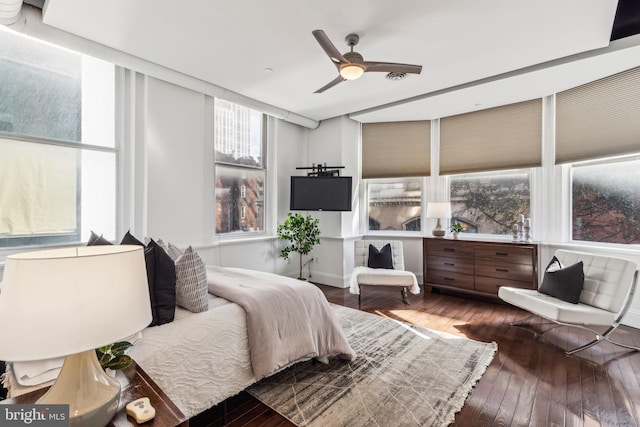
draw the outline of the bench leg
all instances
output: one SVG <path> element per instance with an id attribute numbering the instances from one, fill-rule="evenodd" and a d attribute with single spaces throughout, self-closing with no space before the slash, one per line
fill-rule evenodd
<path id="1" fill-rule="evenodd" d="M 403 289 L 401 291 L 402 298 L 404 303 L 408 305 L 409 303 L 407 288 L 405 287 L 403 287 Z"/>

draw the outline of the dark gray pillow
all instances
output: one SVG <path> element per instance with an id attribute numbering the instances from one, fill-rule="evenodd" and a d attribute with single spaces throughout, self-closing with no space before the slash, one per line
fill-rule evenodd
<path id="1" fill-rule="evenodd" d="M 368 267 L 372 268 L 376 268 L 393 269 L 393 262 L 391 246 L 390 246 L 389 242 L 379 250 L 374 246 L 370 244 L 369 248 Z"/>
<path id="2" fill-rule="evenodd" d="M 104 235 L 98 235 L 92 231 L 91 230 L 91 234 L 87 244 L 87 246 L 107 245 L 111 245 L 113 244 L 102 236 Z"/>
<path id="3" fill-rule="evenodd" d="M 584 282 L 583 262 L 581 261 L 575 264 L 563 267 L 555 255 L 545 270 L 543 281 L 538 290 L 540 292 L 573 304 L 578 304 L 580 300 L 580 296 L 583 288 Z"/>

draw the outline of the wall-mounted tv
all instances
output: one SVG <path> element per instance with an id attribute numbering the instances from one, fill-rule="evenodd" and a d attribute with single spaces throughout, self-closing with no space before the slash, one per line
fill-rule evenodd
<path id="1" fill-rule="evenodd" d="M 352 177 L 334 176 L 291 176 L 290 210 L 327 211 L 351 211 Z"/>

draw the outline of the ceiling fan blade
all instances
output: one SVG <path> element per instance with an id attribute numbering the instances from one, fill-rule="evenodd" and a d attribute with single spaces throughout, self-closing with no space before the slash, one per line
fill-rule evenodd
<path id="1" fill-rule="evenodd" d="M 364 64 L 366 72 L 388 72 L 405 73 L 420 74 L 422 69 L 422 65 L 401 64 L 397 63 L 379 62 L 375 62 L 365 61 Z"/>
<path id="2" fill-rule="evenodd" d="M 341 63 L 348 62 L 344 57 L 337 49 L 329 39 L 323 30 L 315 30 L 311 32 L 325 52 L 330 58 L 336 67 Z"/>
<path id="3" fill-rule="evenodd" d="M 346 80 L 341 76 L 339 75 L 337 78 L 332 81 L 316 91 L 313 93 L 321 93 L 330 88 Z"/>

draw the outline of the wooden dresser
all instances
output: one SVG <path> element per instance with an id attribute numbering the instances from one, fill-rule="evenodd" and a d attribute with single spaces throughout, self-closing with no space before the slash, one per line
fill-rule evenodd
<path id="1" fill-rule="evenodd" d="M 533 289 L 537 289 L 538 279 L 538 248 L 536 244 L 530 243 L 519 243 L 476 240 L 461 240 L 445 238 L 423 238 L 423 263 L 425 284 L 437 289 L 444 289 L 497 298 L 498 288 L 502 286 L 509 286 Z"/>

